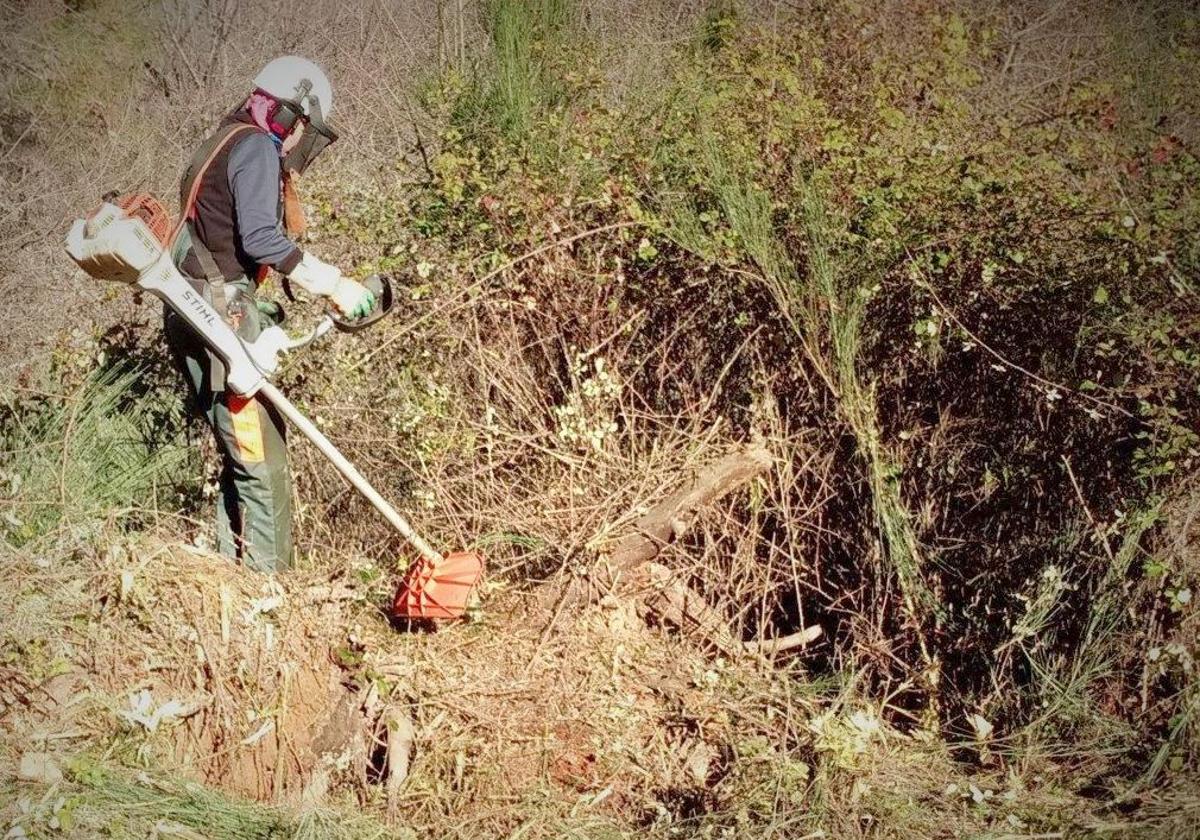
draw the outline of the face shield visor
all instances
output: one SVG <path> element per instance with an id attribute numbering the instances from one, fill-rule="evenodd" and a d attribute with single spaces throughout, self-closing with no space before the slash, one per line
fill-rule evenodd
<path id="1" fill-rule="evenodd" d="M 305 98 L 308 105 L 308 114 L 304 113 L 303 106 L 298 101 L 280 100 L 280 110 L 274 119 L 282 125 L 286 119 L 288 131 L 294 130 L 297 122 L 303 123 L 303 130 L 295 145 L 283 157 L 283 168 L 299 175 L 328 147 L 338 140 L 338 134 L 324 119 L 319 101 L 314 95 L 308 94 Z"/>

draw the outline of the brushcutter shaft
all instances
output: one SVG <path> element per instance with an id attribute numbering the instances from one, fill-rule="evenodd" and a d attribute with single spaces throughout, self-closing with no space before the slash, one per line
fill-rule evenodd
<path id="1" fill-rule="evenodd" d="M 373 278 L 380 297 L 375 313 L 352 323 L 329 315 L 305 337 L 292 339 L 278 326 L 267 327 L 254 342 L 244 341 L 179 271 L 162 242 L 141 216 L 127 212 L 128 208 L 106 202 L 86 219 L 76 220 L 68 234 L 66 244 L 68 253 L 88 274 L 96 278 L 128 284 L 158 296 L 188 324 L 225 365 L 225 384 L 230 392 L 246 397 L 262 395 L 279 409 L 418 552 L 426 562 L 412 563 L 396 601 L 396 614 L 411 617 L 457 617 L 465 610 L 466 598 L 482 572 L 482 559 L 477 554 L 461 552 L 444 557 L 432 548 L 339 451 L 267 378 L 277 370 L 279 354 L 308 344 L 334 327 L 344 331 L 357 331 L 378 321 L 392 306 L 391 283 L 384 277 Z"/>
<path id="2" fill-rule="evenodd" d="M 349 462 L 323 433 L 310 421 L 271 383 L 266 382 L 258 389 L 258 394 L 269 400 L 307 437 L 338 470 L 344 478 L 354 486 L 406 540 L 431 562 L 439 563 L 443 560 L 442 555 L 435 550 L 417 534 L 409 523 L 380 495 L 360 472 Z"/>

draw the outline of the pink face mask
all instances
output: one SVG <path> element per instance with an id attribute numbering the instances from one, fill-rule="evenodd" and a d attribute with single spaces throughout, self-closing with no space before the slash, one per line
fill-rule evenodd
<path id="1" fill-rule="evenodd" d="M 279 109 L 279 103 L 272 97 L 260 91 L 255 91 L 248 99 L 246 107 L 256 125 L 282 141 L 288 132 L 272 119 Z"/>

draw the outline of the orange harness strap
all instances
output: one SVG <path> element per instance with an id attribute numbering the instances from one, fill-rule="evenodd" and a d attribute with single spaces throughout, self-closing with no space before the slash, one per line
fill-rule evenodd
<path id="1" fill-rule="evenodd" d="M 171 248 L 187 223 L 193 216 L 198 195 L 203 177 L 217 156 L 229 143 L 236 136 L 246 130 L 261 130 L 255 126 L 243 123 L 232 125 L 228 131 L 214 146 L 212 150 L 199 168 L 193 174 L 186 199 L 182 204 L 180 218 L 167 243 L 167 247 Z"/>
<path id="2" fill-rule="evenodd" d="M 284 207 L 284 218 L 285 228 L 291 236 L 300 236 L 307 230 L 307 223 L 295 184 L 295 176 L 289 171 L 285 171 L 282 180 Z"/>

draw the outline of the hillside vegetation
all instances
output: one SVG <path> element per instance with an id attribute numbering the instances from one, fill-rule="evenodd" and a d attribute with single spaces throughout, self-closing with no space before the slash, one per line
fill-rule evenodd
<path id="1" fill-rule="evenodd" d="M 483 550 L 489 571 L 471 620 L 428 633 L 392 625 L 384 608 L 411 553 L 308 445 L 294 441 L 301 569 L 276 582 L 239 572 L 206 555 L 212 443 L 184 414 L 151 306 L 107 299 L 22 359 L 0 394 L 0 563 L 0 742 L 3 819 L 31 836 L 364 837 L 1188 837 L 1200 835 L 1200 620 L 1200 112 L 1200 15 L 1181 4 L 756 3 L 636 4 L 491 0 L 483 3 L 320 9 L 295 36 L 344 83 L 348 134 L 304 185 L 314 251 L 359 275 L 389 272 L 401 293 L 396 315 L 366 335 L 340 337 L 289 359 L 279 384 L 436 545 Z M 51 203 L 83 192 L 66 147 L 113 145 L 109 188 L 170 190 L 175 171 L 221 103 L 183 108 L 207 89 L 234 92 L 245 77 L 218 4 L 206 5 L 214 38 L 172 53 L 157 37 L 178 24 L 164 5 L 112 24 L 118 76 L 143 98 L 145 132 L 126 144 L 80 119 L 57 138 L 38 126 L 93 107 L 114 127 L 117 89 L 58 93 L 85 70 L 60 60 L 47 86 L 6 65 L 3 109 L 31 131 L 5 140 L 14 185 L 43 176 L 61 155 L 61 191 L 15 192 L 1 225 L 83 211 Z M 769 465 L 678 524 L 651 562 L 590 600 L 551 596 L 601 576 L 646 511 L 728 459 L 755 453 Z M 107 26 L 115 4 L 97 1 L 14 21 L 52 45 Z M 46 270 L 62 283 L 91 284 L 58 253 L 59 228 L 14 250 L 6 285 Z M 783 653 L 768 641 L 809 629 L 818 639 Z M 395 776 L 400 742 L 414 746 L 405 777 Z"/>

